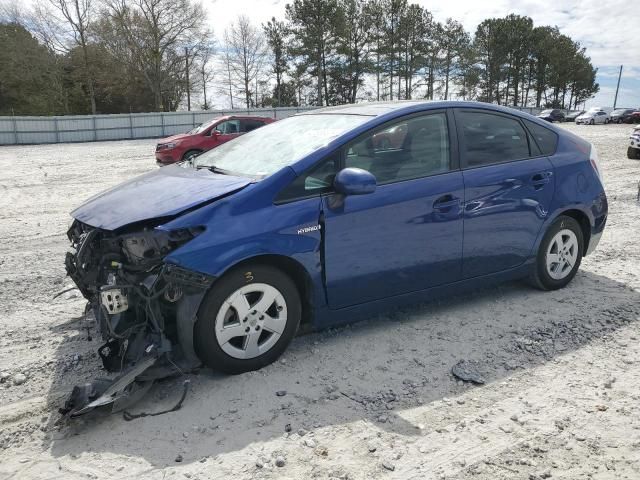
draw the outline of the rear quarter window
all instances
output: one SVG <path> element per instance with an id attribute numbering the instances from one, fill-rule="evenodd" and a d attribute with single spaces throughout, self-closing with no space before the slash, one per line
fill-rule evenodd
<path id="1" fill-rule="evenodd" d="M 558 138 L 556 133 L 531 121 L 525 119 L 524 122 L 526 127 L 529 131 L 543 155 L 554 155 L 557 147 Z"/>

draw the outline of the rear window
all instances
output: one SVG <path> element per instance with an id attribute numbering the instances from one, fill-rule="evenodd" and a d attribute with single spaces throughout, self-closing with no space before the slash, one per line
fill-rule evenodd
<path id="1" fill-rule="evenodd" d="M 552 155 L 555 153 L 557 146 L 557 135 L 552 131 L 535 123 L 528 120 L 524 120 L 526 127 L 529 131 L 543 155 Z"/>

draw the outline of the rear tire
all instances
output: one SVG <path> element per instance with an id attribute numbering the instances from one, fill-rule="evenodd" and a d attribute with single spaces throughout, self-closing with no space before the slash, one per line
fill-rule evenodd
<path id="1" fill-rule="evenodd" d="M 584 249 L 584 241 L 581 227 L 575 219 L 567 216 L 559 216 L 545 234 L 540 245 L 531 279 L 534 286 L 542 290 L 555 290 L 565 287 L 575 276 L 580 265 Z"/>
<path id="2" fill-rule="evenodd" d="M 594 125 L 595 123 L 594 119 L 592 119 L 589 121 L 589 125 Z"/>
<path id="3" fill-rule="evenodd" d="M 640 159 L 640 149 L 636 149 L 631 147 L 628 147 L 627 152 L 627 157 L 630 159 Z"/>
<path id="4" fill-rule="evenodd" d="M 285 274 L 276 268 L 265 265 L 249 264 L 239 268 L 233 269 L 218 280 L 207 294 L 199 309 L 194 330 L 194 345 L 197 355 L 204 364 L 213 369 L 231 374 L 238 374 L 259 369 L 275 361 L 284 351 L 295 335 L 299 325 L 302 311 L 300 295 L 293 281 Z"/>

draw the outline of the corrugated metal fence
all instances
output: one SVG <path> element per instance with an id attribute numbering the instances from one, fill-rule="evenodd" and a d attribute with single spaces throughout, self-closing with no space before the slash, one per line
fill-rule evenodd
<path id="1" fill-rule="evenodd" d="M 215 117 L 228 114 L 264 116 L 281 119 L 315 107 L 281 107 L 265 109 L 221 110 L 124 114 L 35 117 L 27 116 L 0 117 L 0 145 L 54 143 L 101 141 L 106 140 L 139 139 L 163 137 L 179 133 L 183 133 Z"/>
<path id="2" fill-rule="evenodd" d="M 0 145 L 82 142 L 113 140 L 157 138 L 185 132 L 215 117 L 229 114 L 266 116 L 278 119 L 284 118 L 303 111 L 311 110 L 318 107 L 280 107 L 278 108 L 195 111 L 189 112 L 170 112 L 126 114 L 35 117 L 27 116 L 0 117 Z M 517 108 L 528 113 L 537 113 L 541 109 Z"/>

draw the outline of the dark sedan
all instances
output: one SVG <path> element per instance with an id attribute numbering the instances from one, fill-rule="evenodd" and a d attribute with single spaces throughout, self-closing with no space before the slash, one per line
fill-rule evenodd
<path id="1" fill-rule="evenodd" d="M 568 113 L 565 117 L 565 122 L 575 122 L 576 118 L 586 112 L 583 110 L 573 110 Z"/>
<path id="2" fill-rule="evenodd" d="M 611 123 L 632 123 L 633 116 L 631 115 L 634 113 L 634 109 L 616 109 L 611 113 L 610 120 Z"/>
<path id="3" fill-rule="evenodd" d="M 543 111 L 536 116 L 539 118 L 545 120 L 549 122 L 565 122 L 565 115 L 561 110 L 557 109 L 549 109 Z"/>

